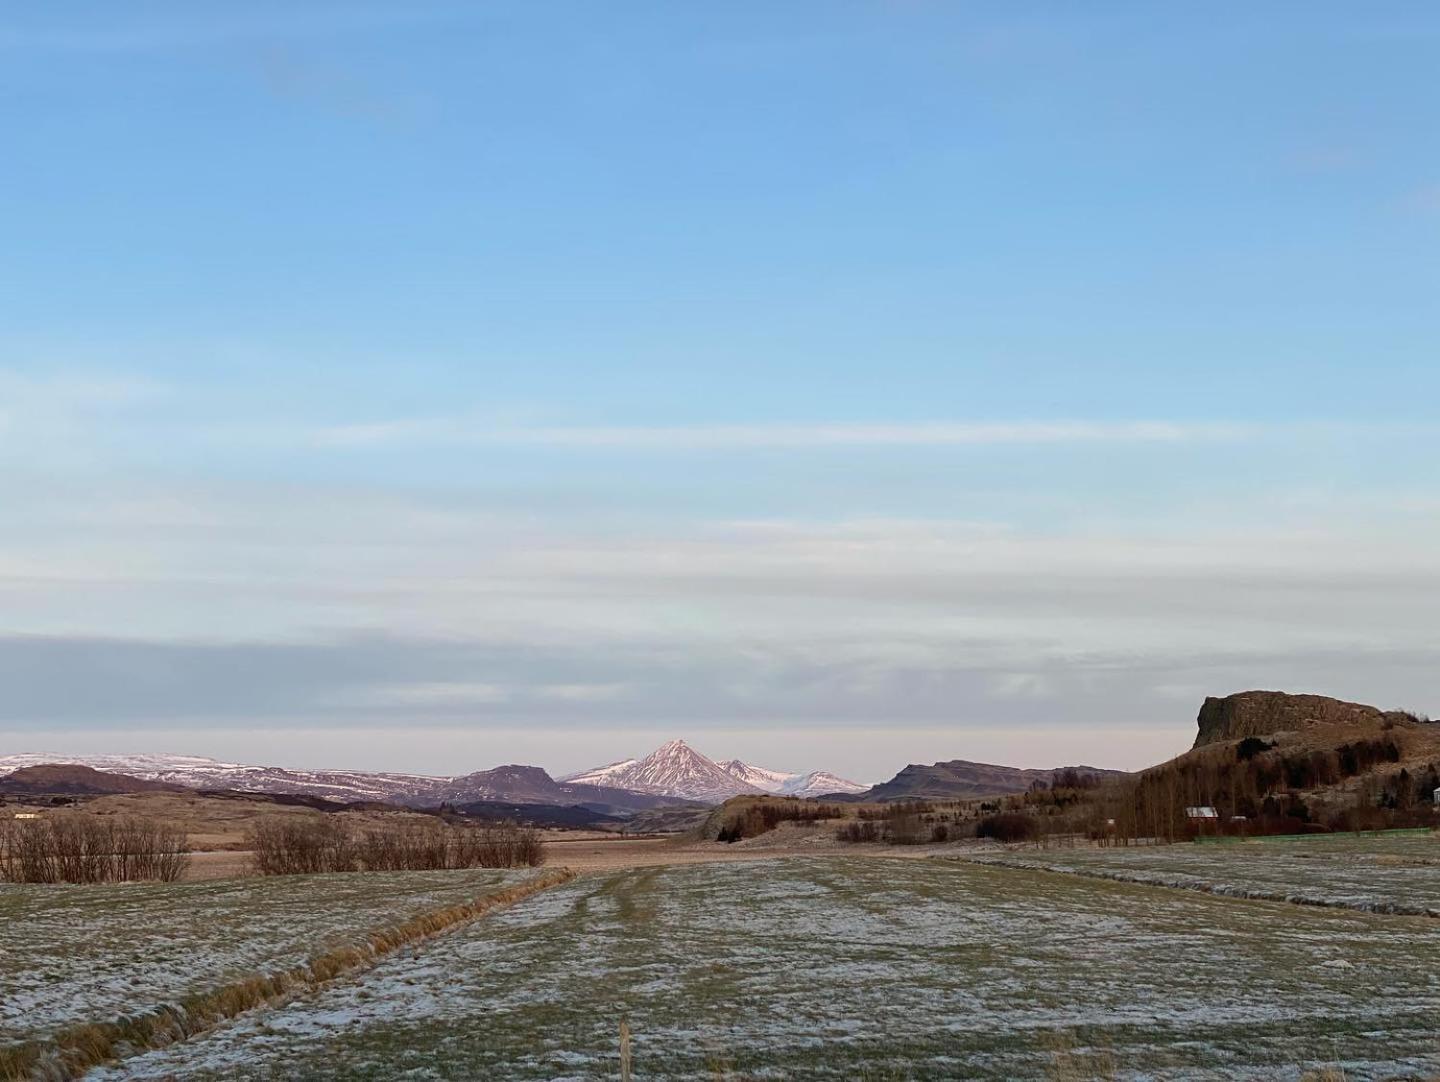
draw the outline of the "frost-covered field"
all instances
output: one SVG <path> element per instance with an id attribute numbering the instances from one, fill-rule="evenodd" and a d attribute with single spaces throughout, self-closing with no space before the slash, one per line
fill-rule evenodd
<path id="1" fill-rule="evenodd" d="M 67 1023 L 106 1021 L 238 979 L 294 965 L 377 927 L 489 892 L 524 873 L 481 871 L 276 877 L 193 883 L 86 886 L 0 885 L 0 1046 L 42 1036 Z"/>
<path id="2" fill-rule="evenodd" d="M 633 1030 L 635 1078 L 796 1078 L 857 1079 L 1060 1076 L 1297 1078 L 1305 1068 L 1337 1064 L 1349 1078 L 1428 1077 L 1440 1070 L 1440 922 L 1231 898 L 956 861 L 847 860 L 842 858 L 638 869 L 577 880 L 408 952 L 310 999 L 251 1015 L 193 1041 L 101 1073 L 104 1078 L 586 1079 L 618 1076 L 617 1029 L 623 1017 Z"/>
<path id="3" fill-rule="evenodd" d="M 1440 833 L 1369 836 L 1323 835 L 1307 838 L 1216 844 L 1185 844 L 1139 848 L 1017 850 L 981 857 L 1011 864 L 1121 876 L 1136 881 L 1213 890 L 1233 896 L 1284 899 L 1311 904 L 1345 906 L 1372 911 L 1440 915 Z"/>

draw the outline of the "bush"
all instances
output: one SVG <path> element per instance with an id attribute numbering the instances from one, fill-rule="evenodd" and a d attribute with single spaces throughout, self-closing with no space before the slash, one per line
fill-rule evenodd
<path id="1" fill-rule="evenodd" d="M 277 816 L 258 820 L 251 828 L 247 836 L 256 869 L 262 875 L 306 874 L 357 870 L 357 859 L 353 837 L 343 823 L 335 820 Z"/>
<path id="2" fill-rule="evenodd" d="M 0 821 L 0 877 L 11 882 L 42 883 L 97 883 L 142 880 L 175 881 L 190 864 L 184 832 L 139 818 L 122 817 L 103 820 L 86 816 L 68 816 L 20 821 Z"/>
<path id="3" fill-rule="evenodd" d="M 479 867 L 507 867 L 538 866 L 545 860 L 538 831 L 508 822 L 471 826 L 448 826 L 440 821 L 399 823 L 368 828 L 357 834 L 343 822 L 331 819 L 275 818 L 259 821 L 249 834 L 256 870 L 265 875 L 320 873 L 325 872 L 446 870 Z"/>
<path id="4" fill-rule="evenodd" d="M 894 845 L 907 845 L 920 844 L 926 840 L 925 823 L 920 813 L 905 805 L 896 805 L 891 808 L 885 824 L 885 840 Z"/>
<path id="5" fill-rule="evenodd" d="M 835 836 L 839 841 L 847 843 L 869 843 L 878 842 L 881 838 L 881 832 L 875 821 L 867 819 L 847 822 L 837 829 Z"/>
<path id="6" fill-rule="evenodd" d="M 1040 835 L 1040 823 L 1029 815 L 1018 813 L 1001 813 L 986 817 L 977 824 L 976 834 L 977 838 L 989 838 L 1006 843 L 1029 841 L 1037 839 Z"/>
<path id="7" fill-rule="evenodd" d="M 782 803 L 774 802 L 755 803 L 745 807 L 722 825 L 717 834 L 717 841 L 731 843 L 769 832 L 782 822 L 790 821 L 811 824 L 819 820 L 838 818 L 844 814 L 842 809 L 834 805 L 812 803 L 798 799 L 793 799 Z"/>

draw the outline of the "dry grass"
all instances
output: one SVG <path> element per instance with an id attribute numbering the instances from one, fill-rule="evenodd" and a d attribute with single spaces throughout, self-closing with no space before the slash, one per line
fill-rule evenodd
<path id="1" fill-rule="evenodd" d="M 107 1022 L 72 1025 L 44 1040 L 0 1049 L 0 1078 L 8 1082 L 68 1082 L 107 1060 L 175 1043 L 260 1005 L 275 1003 L 316 989 L 327 982 L 368 967 L 398 949 L 475 919 L 574 878 L 569 869 L 558 869 L 471 901 L 424 913 L 399 924 L 372 931 L 359 946 L 342 947 L 314 956 L 302 965 L 271 974 L 255 975 L 142 1013 Z"/>

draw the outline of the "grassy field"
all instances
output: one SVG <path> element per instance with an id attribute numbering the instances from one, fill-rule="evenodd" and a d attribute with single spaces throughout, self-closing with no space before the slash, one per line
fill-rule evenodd
<path id="1" fill-rule="evenodd" d="M 293 965 L 381 925 L 469 899 L 524 876 L 524 872 L 479 871 L 258 878 L 205 883 L 44 886 L 0 884 L 0 1047 L 47 1035 L 67 1023 L 110 1020 L 245 977 Z"/>
<path id="2" fill-rule="evenodd" d="M 588 876 L 382 962 L 360 978 L 331 986 L 309 999 L 253 1014 L 185 1044 L 129 1061 L 99 1078 L 587 1079 L 618 1076 L 618 1030 L 622 1017 L 633 1031 L 635 1078 L 723 1078 L 1179 1077 L 1298 1078 L 1307 1069 L 1338 1065 L 1348 1078 L 1429 1077 L 1440 1071 L 1440 924 L 1432 920 L 1251 901 L 1014 868 L 941 860 L 790 859 L 764 862 L 648 868 Z"/>
<path id="3" fill-rule="evenodd" d="M 1126 878 L 1135 881 L 1213 890 L 1236 897 L 1261 897 L 1382 912 L 1440 915 L 1440 834 L 1428 832 L 1422 834 L 1322 835 L 1293 839 L 1256 840 L 1242 842 L 1097 849 L 1016 850 L 980 858 L 1021 866 L 1039 866 Z"/>

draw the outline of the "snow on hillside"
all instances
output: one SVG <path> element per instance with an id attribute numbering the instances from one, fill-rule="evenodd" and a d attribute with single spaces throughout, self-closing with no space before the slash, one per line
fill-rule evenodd
<path id="1" fill-rule="evenodd" d="M 729 774 L 744 783 L 771 793 L 779 793 L 787 791 L 786 787 L 803 776 L 790 772 L 776 771 L 746 763 L 738 759 L 734 759 L 719 765 Z"/>
<path id="2" fill-rule="evenodd" d="M 641 792 L 716 803 L 737 795 L 768 793 L 802 796 L 861 792 L 869 787 L 845 780 L 823 770 L 803 774 L 773 770 L 735 759 L 719 763 L 690 748 L 683 740 L 672 740 L 641 759 L 628 759 L 569 776 L 563 780 L 574 783 L 605 785 Z"/>
<path id="3" fill-rule="evenodd" d="M 809 797 L 840 793 L 852 794 L 866 791 L 869 786 L 841 778 L 834 774 L 826 771 L 814 771 L 809 773 L 793 777 L 782 790 L 785 794 L 802 797 Z"/>
<path id="4" fill-rule="evenodd" d="M 377 800 L 420 806 L 447 800 L 499 799 L 565 803 L 581 801 L 587 794 L 557 787 L 539 767 L 511 767 L 454 778 L 402 773 L 335 770 L 306 770 L 225 762 L 200 756 L 153 754 L 76 756 L 59 754 L 34 753 L 0 756 L 0 777 L 23 767 L 45 764 L 77 764 L 116 774 L 199 789 L 222 789 L 270 793 L 320 795 L 343 801 Z M 864 791 L 865 787 L 822 771 L 801 774 L 772 770 L 733 759 L 722 765 L 691 749 L 683 740 L 673 740 L 640 759 L 625 759 L 560 779 L 571 785 L 600 786 L 644 795 L 718 803 L 737 795 L 771 793 L 805 796 Z"/>
<path id="5" fill-rule="evenodd" d="M 626 772 L 640 761 L 636 759 L 626 759 L 600 767 L 593 768 L 582 772 L 563 776 L 558 780 L 569 783 L 625 788 L 615 780 L 624 776 Z"/>
<path id="6" fill-rule="evenodd" d="M 681 739 L 668 742 L 639 760 L 626 760 L 568 777 L 567 781 L 579 784 L 602 784 L 644 793 L 717 803 L 736 795 L 761 793 L 766 791 L 734 776 L 718 764 L 692 749 Z"/>
<path id="7" fill-rule="evenodd" d="M 112 773 L 200 789 L 226 789 L 272 793 L 321 795 L 344 801 L 423 799 L 447 780 L 423 775 L 335 770 L 295 770 L 230 763 L 197 756 L 153 754 L 78 756 L 56 754 L 30 753 L 0 757 L 0 776 L 24 767 L 46 763 L 77 764 Z"/>

